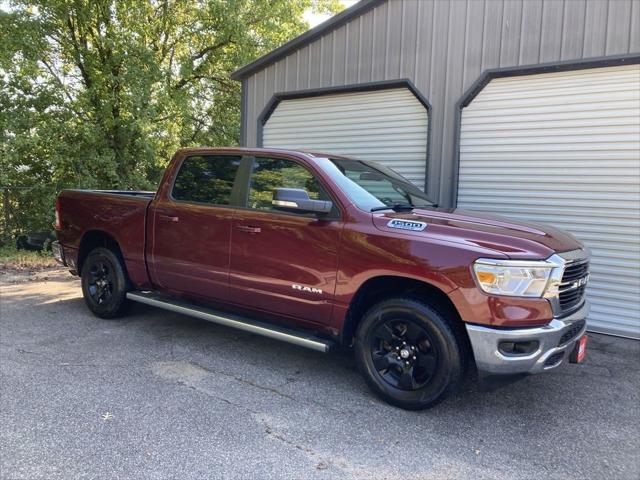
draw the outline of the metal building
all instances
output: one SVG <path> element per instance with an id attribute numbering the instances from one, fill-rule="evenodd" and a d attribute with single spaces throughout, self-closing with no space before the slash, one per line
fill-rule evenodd
<path id="1" fill-rule="evenodd" d="M 430 198 L 443 206 L 455 206 L 551 224 L 571 231 L 593 250 L 592 275 L 588 293 L 592 301 L 590 330 L 640 338 L 640 0 L 364 0 L 231 75 L 242 82 L 242 144 L 246 146 L 273 146 L 322 149 L 383 162 L 425 189 Z"/>

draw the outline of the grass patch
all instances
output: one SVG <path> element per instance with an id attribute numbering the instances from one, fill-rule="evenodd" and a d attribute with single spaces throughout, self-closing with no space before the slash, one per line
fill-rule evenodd
<path id="1" fill-rule="evenodd" d="M 22 270 L 27 269 L 31 270 L 52 267 L 58 265 L 54 259 L 51 252 L 44 251 L 42 252 L 37 251 L 19 250 L 10 245 L 0 247 L 0 269 L 5 270 L 5 269 Z"/>

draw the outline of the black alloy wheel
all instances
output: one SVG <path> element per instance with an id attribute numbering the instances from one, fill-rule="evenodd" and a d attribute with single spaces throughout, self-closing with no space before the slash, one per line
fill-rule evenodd
<path id="1" fill-rule="evenodd" d="M 427 330 L 420 325 L 408 320 L 389 319 L 379 325 L 372 336 L 370 346 L 373 364 L 383 380 L 393 387 L 410 391 L 424 387 L 434 375 L 438 365 L 438 354 L 437 347 Z"/>
<path id="2" fill-rule="evenodd" d="M 372 306 L 364 315 L 358 326 L 354 342 L 355 357 L 358 367 L 372 391 L 389 403 L 404 409 L 417 410 L 433 406 L 455 390 L 462 376 L 465 356 L 464 343 L 459 329 L 455 328 L 455 319 L 445 316 L 437 309 L 420 299 L 408 297 L 398 297 L 384 300 Z"/>
<path id="3" fill-rule="evenodd" d="M 101 259 L 97 259 L 90 264 L 88 271 L 89 277 L 87 280 L 89 294 L 95 303 L 99 305 L 109 301 L 113 295 L 114 284 L 113 273 L 110 267 L 111 266 Z"/>
<path id="4" fill-rule="evenodd" d="M 108 319 L 122 315 L 128 305 L 126 294 L 129 289 L 129 283 L 121 256 L 109 249 L 100 247 L 92 250 L 84 261 L 82 266 L 81 279 L 82 289 L 85 302 L 89 308 L 96 316 Z"/>

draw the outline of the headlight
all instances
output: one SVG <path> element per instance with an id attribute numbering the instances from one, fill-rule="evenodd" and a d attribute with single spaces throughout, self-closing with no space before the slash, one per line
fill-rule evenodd
<path id="1" fill-rule="evenodd" d="M 473 268 L 476 279 L 481 289 L 490 294 L 511 296 L 530 297 L 542 297 L 546 292 L 552 272 L 556 265 L 550 262 L 542 261 L 527 261 L 484 259 L 478 259 L 474 264 Z"/>

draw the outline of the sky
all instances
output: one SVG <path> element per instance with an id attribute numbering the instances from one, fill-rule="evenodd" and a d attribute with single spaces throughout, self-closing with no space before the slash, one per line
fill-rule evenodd
<path id="1" fill-rule="evenodd" d="M 315 13 L 310 10 L 307 10 L 304 15 L 304 19 L 309 23 L 311 29 L 312 28 L 329 19 L 333 15 L 327 14 L 323 14 L 325 15 Z M 341 3 L 347 8 L 352 6 L 360 0 L 341 0 Z"/>

